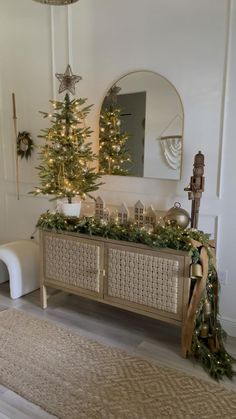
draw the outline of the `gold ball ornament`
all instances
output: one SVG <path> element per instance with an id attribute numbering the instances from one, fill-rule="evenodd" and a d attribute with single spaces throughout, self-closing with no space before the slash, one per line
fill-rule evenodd
<path id="1" fill-rule="evenodd" d="M 172 225 L 181 227 L 186 228 L 188 225 L 190 221 L 190 217 L 187 211 L 182 208 L 181 209 L 181 204 L 179 202 L 175 202 L 174 206 L 168 210 L 168 211 L 164 217 L 164 221 L 166 225 L 170 224 Z"/>

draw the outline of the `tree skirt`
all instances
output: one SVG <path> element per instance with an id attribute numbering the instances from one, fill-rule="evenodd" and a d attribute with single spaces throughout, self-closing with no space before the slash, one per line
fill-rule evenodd
<path id="1" fill-rule="evenodd" d="M 219 385 L 206 382 L 168 368 L 164 368 L 141 358 L 131 356 L 122 351 L 99 343 L 79 335 L 53 323 L 35 318 L 18 310 L 11 309 L 0 312 L 0 383 L 52 414 L 60 418 L 71 419 L 147 419 L 166 418 L 170 419 L 219 418 L 236 419 L 236 393 L 225 389 Z"/>

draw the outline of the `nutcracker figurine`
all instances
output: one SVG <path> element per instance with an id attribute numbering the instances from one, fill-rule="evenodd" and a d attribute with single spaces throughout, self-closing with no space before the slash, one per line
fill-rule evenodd
<path id="1" fill-rule="evenodd" d="M 204 156 L 200 151 L 195 155 L 193 169 L 193 175 L 190 180 L 190 185 L 183 190 L 188 191 L 188 200 L 192 200 L 191 217 L 191 227 L 197 229 L 198 227 L 199 210 L 200 206 L 200 200 L 202 196 L 202 192 L 204 192 L 205 177 L 203 176 L 204 172 Z"/>

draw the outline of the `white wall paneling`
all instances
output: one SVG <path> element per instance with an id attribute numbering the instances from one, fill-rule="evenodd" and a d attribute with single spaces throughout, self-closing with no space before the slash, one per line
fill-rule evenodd
<path id="1" fill-rule="evenodd" d="M 222 286 L 221 295 L 221 307 L 222 317 L 225 318 L 225 325 L 229 319 L 230 331 L 236 328 L 236 306 L 235 301 L 236 291 L 235 268 L 235 244 L 236 230 L 235 207 L 236 202 L 235 193 L 235 167 L 236 145 L 235 139 L 236 133 L 236 82 L 235 78 L 236 68 L 236 51 L 235 47 L 236 33 L 236 0 L 230 1 L 230 11 L 229 44 L 227 77 L 225 105 L 224 122 L 224 139 L 222 149 L 222 165 L 221 188 L 221 211 L 219 219 L 218 262 L 219 267 L 226 278 L 226 285 Z"/>
<path id="2" fill-rule="evenodd" d="M 53 94 L 55 98 L 59 97 L 58 92 L 59 81 L 55 77 L 55 73 L 64 73 L 66 67 L 70 62 L 72 58 L 70 43 L 70 29 L 69 14 L 67 6 L 60 7 L 50 6 L 51 12 L 51 32 L 52 66 Z"/>
<path id="3" fill-rule="evenodd" d="M 172 206 L 176 200 L 181 202 L 183 207 L 190 210 L 191 204 L 184 189 L 188 184 L 192 173 L 193 157 L 200 149 L 205 155 L 206 161 L 205 173 L 206 187 L 201 204 L 200 227 L 217 236 L 219 269 L 227 273 L 228 283 L 222 287 L 221 311 L 227 329 L 227 318 L 230 332 L 235 329 L 231 326 L 236 320 L 235 298 L 236 290 L 233 246 L 236 233 L 234 213 L 235 202 L 233 173 L 235 168 L 236 92 L 235 76 L 236 70 L 236 0 L 144 0 L 82 0 L 71 6 L 56 7 L 44 5 L 30 0 L 0 0 L 0 48 L 1 52 L 0 73 L 0 163 L 0 242 L 28 235 L 39 213 L 51 206 L 46 199 L 34 198 L 26 193 L 36 185 L 36 155 L 28 162 L 20 162 L 21 184 L 21 200 L 17 203 L 15 191 L 15 169 L 11 93 L 15 91 L 17 104 L 18 130 L 29 130 L 38 144 L 37 134 L 49 123 L 39 116 L 38 110 L 49 111 L 49 100 L 57 96 L 58 82 L 53 74 L 64 72 L 67 64 L 71 64 L 73 72 L 82 76 L 82 80 L 77 86 L 77 95 L 88 98 L 87 104 L 94 104 L 87 121 L 94 131 L 92 138 L 94 149 L 98 150 L 98 125 L 100 108 L 105 94 L 110 86 L 123 75 L 134 70 L 151 70 L 164 76 L 174 84 L 183 101 L 185 125 L 184 130 L 184 145 L 182 179 L 178 181 L 104 176 L 105 183 L 99 192 L 107 203 L 118 205 L 125 200 L 130 207 L 139 199 L 164 211 Z M 19 227 L 19 216 L 23 221 Z M 219 195 L 219 179 L 221 187 Z"/>
<path id="4" fill-rule="evenodd" d="M 5 219 L 7 238 L 8 239 L 4 241 L 12 241 L 16 239 L 30 238 L 35 229 L 35 221 L 39 218 L 40 214 L 50 208 L 52 209 L 54 208 L 54 204 L 50 202 L 45 197 L 44 199 L 21 194 L 21 199 L 16 202 L 15 197 L 15 193 L 5 193 L 5 207 L 6 215 Z M 13 219 L 14 221 L 14 231 L 12 227 Z"/>

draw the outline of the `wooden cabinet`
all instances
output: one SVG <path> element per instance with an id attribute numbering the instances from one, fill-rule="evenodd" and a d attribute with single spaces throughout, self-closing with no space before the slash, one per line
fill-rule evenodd
<path id="1" fill-rule="evenodd" d="M 41 234 L 41 243 L 43 270 L 42 273 L 42 284 L 45 286 L 49 285 L 53 287 L 67 290 L 70 292 L 85 294 L 97 298 L 103 298 L 103 277 L 104 255 L 104 246 L 102 242 L 95 240 L 87 239 L 87 236 L 81 237 L 73 236 L 62 234 L 57 234 L 43 231 Z M 46 300 L 41 302 L 45 309 Z"/>
<path id="2" fill-rule="evenodd" d="M 52 287 L 76 294 L 118 307 L 154 318 L 173 323 L 183 325 L 188 305 L 190 286 L 189 271 L 190 257 L 185 252 L 168 249 L 153 249 L 147 246 L 135 243 L 124 242 L 79 234 L 55 232 L 44 230 L 40 230 L 41 262 L 41 308 L 47 308 L 47 287 Z"/>

